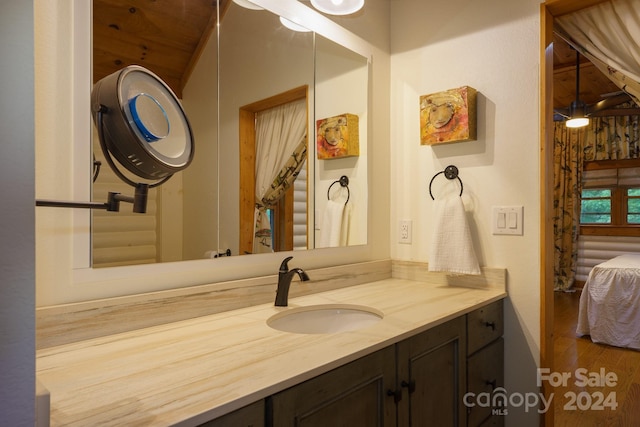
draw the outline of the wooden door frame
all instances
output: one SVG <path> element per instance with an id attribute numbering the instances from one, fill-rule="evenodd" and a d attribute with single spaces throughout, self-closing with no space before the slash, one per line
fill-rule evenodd
<path id="1" fill-rule="evenodd" d="M 569 13 L 604 2 L 605 0 L 550 0 L 541 4 L 540 17 L 540 113 L 541 120 L 540 125 L 540 202 L 541 209 L 540 246 L 540 367 L 554 371 L 554 360 L 553 356 L 554 344 L 553 328 L 554 324 L 554 278 L 553 205 L 553 59 L 553 28 L 554 18 Z M 540 421 L 541 425 L 553 426 L 554 422 L 553 409 L 544 414 Z M 542 390 L 547 400 L 553 391 L 543 384 Z"/>
<path id="2" fill-rule="evenodd" d="M 259 101 L 240 107 L 239 112 L 239 159 L 240 165 L 239 188 L 239 254 L 251 253 L 253 249 L 253 223 L 255 204 L 255 170 L 256 136 L 255 119 L 258 112 L 303 99 L 307 100 L 307 127 L 308 125 L 308 84 L 287 91 Z M 285 236 L 286 241 L 290 240 L 293 247 L 293 234 Z M 292 208 L 286 209 L 286 215 L 293 216 Z M 293 195 L 293 187 L 289 190 Z"/>

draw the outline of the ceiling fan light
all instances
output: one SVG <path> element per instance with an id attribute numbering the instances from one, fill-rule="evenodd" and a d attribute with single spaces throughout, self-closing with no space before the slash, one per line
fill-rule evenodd
<path id="1" fill-rule="evenodd" d="M 572 118 L 566 121 L 566 127 L 572 128 L 576 128 L 583 127 L 588 125 L 590 121 L 589 118 L 585 117 L 579 117 L 577 118 Z"/>
<path id="2" fill-rule="evenodd" d="M 361 9 L 364 5 L 365 0 L 311 0 L 312 6 L 321 12 L 332 15 L 346 15 L 354 13 Z"/>
<path id="3" fill-rule="evenodd" d="M 579 101 L 573 101 L 570 107 L 570 111 L 569 118 L 566 122 L 566 126 L 570 128 L 576 128 L 583 127 L 588 125 L 590 121 L 586 114 L 586 103 Z"/>

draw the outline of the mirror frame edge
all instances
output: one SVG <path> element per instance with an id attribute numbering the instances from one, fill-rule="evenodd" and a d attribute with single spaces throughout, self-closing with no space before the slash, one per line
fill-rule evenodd
<path id="1" fill-rule="evenodd" d="M 87 249 L 90 245 L 89 233 L 83 233 L 88 222 L 82 215 L 73 215 L 73 233 L 71 237 L 73 249 L 71 279 L 70 283 L 56 283 L 56 292 L 47 291 L 49 301 L 42 301 L 42 305 L 51 305 L 150 292 L 276 274 L 278 265 L 282 258 L 294 254 L 297 263 L 302 264 L 307 269 L 320 268 L 369 261 L 376 259 L 372 244 L 373 228 L 369 220 L 367 244 L 352 247 L 316 249 L 253 255 L 249 264 L 244 257 L 196 260 L 99 269 L 89 268 Z M 292 20 L 302 11 L 303 16 L 311 18 L 311 29 L 367 58 L 370 77 L 372 73 L 372 60 L 374 48 L 369 43 L 320 14 L 297 2 L 285 3 L 280 0 L 255 0 L 255 3 L 274 13 Z M 75 83 L 78 90 L 73 98 L 74 142 L 77 146 L 85 145 L 91 130 L 90 125 L 79 129 L 78 122 L 89 116 L 90 110 L 84 111 L 90 99 L 91 75 L 91 59 L 90 43 L 77 42 L 74 36 L 74 70 L 85 70 L 89 81 Z M 74 34 L 91 33 L 91 7 L 82 7 L 86 0 L 74 0 Z M 90 196 L 90 187 L 84 188 L 82 182 L 91 182 L 90 168 L 80 166 L 74 161 L 74 174 L 82 175 L 74 179 L 74 197 L 85 198 Z M 372 177 L 369 173 L 368 207 L 372 208 Z M 374 135 L 371 131 L 373 120 L 371 110 L 368 135 Z M 368 105 L 371 106 L 371 93 L 372 83 L 370 80 Z M 372 170 L 372 156 L 368 156 L 368 169 Z"/>

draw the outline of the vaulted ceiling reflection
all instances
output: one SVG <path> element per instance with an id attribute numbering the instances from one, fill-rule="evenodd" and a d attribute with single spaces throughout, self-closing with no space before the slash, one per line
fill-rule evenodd
<path id="1" fill-rule="evenodd" d="M 199 57 L 200 53 L 216 23 L 216 0 L 159 0 L 155 1 L 133 0 L 93 0 L 93 64 L 94 82 L 126 66 L 135 64 L 144 66 L 160 76 L 178 96 L 182 97 L 182 89 Z M 230 0 L 220 0 L 221 17 Z"/>

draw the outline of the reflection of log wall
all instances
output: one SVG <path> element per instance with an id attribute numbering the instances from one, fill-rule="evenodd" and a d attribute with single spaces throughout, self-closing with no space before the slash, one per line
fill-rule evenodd
<path id="1" fill-rule="evenodd" d="M 307 179 L 307 163 L 306 161 L 294 183 L 293 217 L 293 250 L 307 250 L 307 225 L 308 221 L 307 202 L 307 190 L 308 186 Z"/>
<path id="2" fill-rule="evenodd" d="M 157 194 L 157 188 L 149 189 L 147 208 L 147 214 L 132 213 L 132 204 L 121 202 L 120 207 L 120 212 L 109 212 L 105 210 L 92 210 L 92 267 L 106 267 L 152 263 L 157 262 L 157 234 L 156 230 Z M 96 159 L 102 163 L 99 175 L 93 187 L 93 201 L 100 202 L 106 202 L 109 192 L 119 192 L 125 195 L 133 195 L 134 188 L 121 181 L 115 174 L 104 159 L 99 143 L 95 142 L 94 151 Z M 97 141 L 97 135 L 94 135 L 94 141 Z"/>

